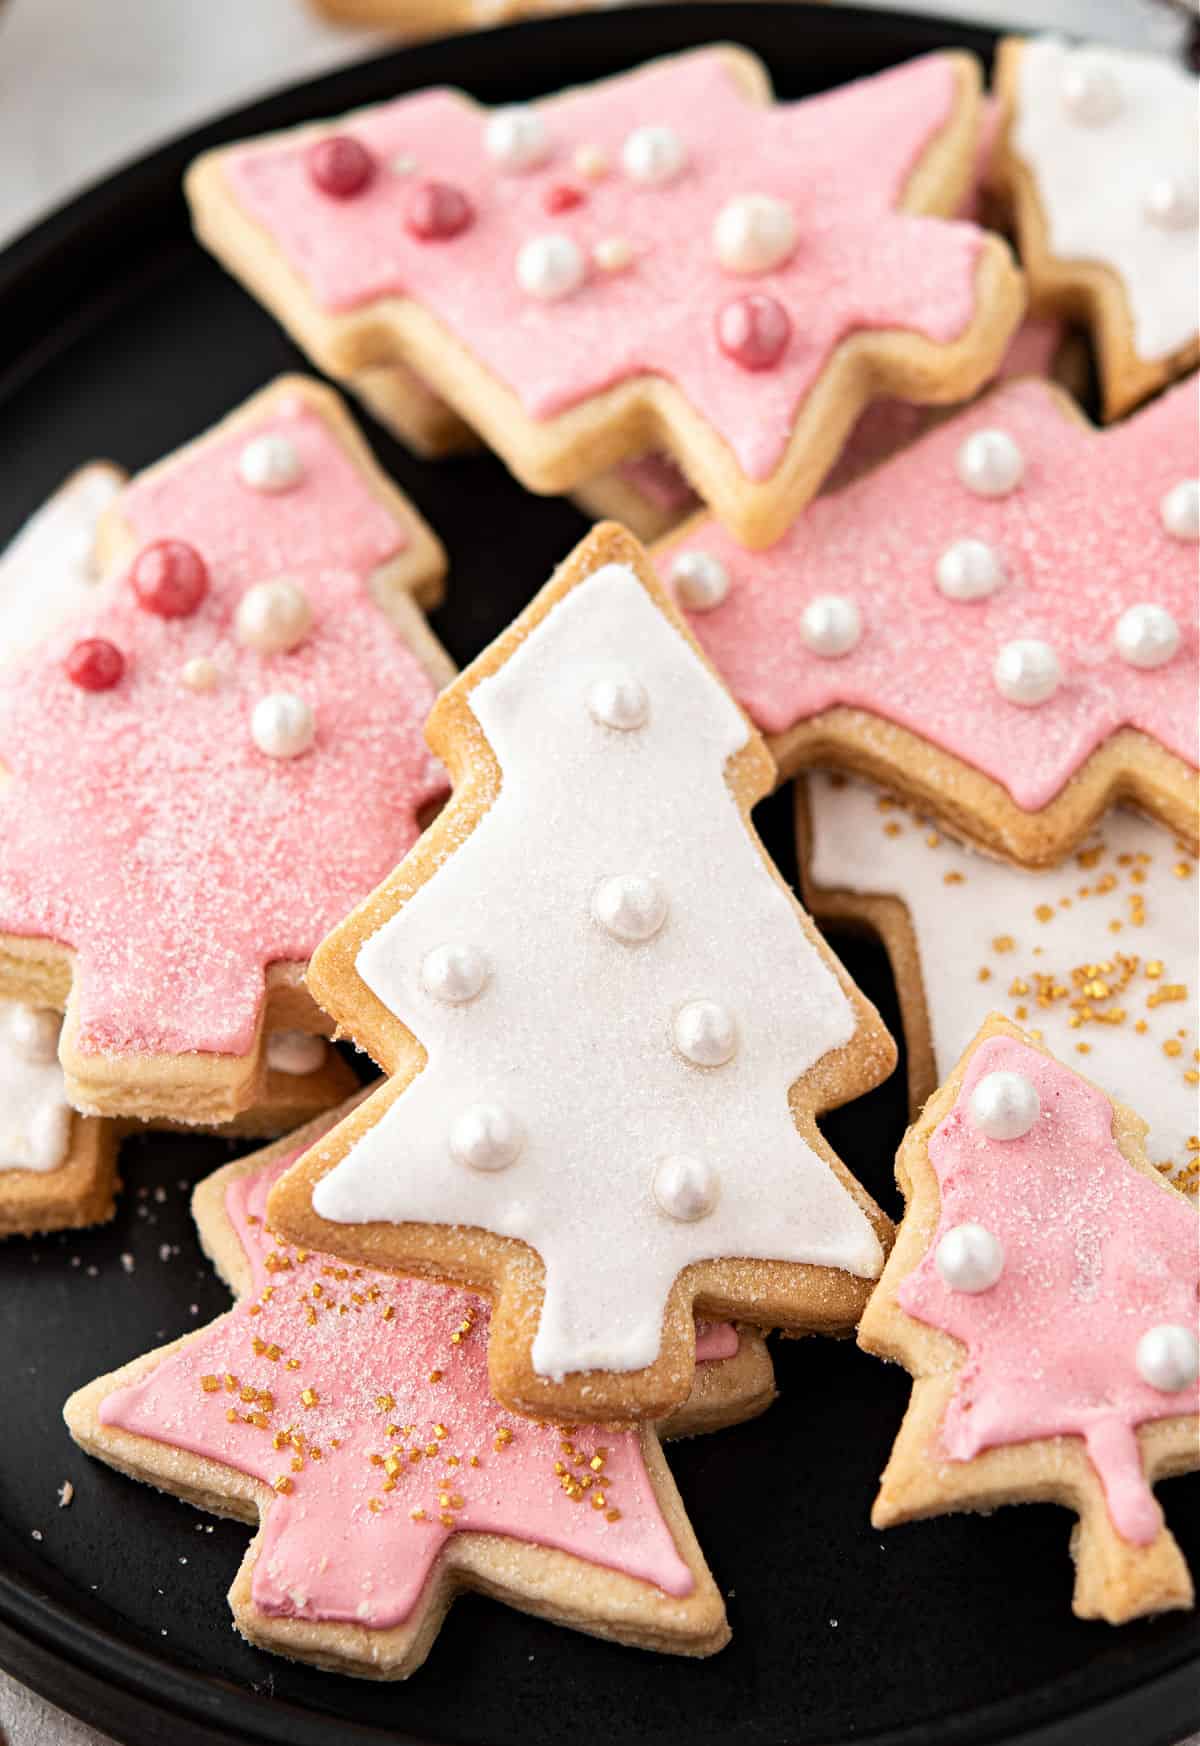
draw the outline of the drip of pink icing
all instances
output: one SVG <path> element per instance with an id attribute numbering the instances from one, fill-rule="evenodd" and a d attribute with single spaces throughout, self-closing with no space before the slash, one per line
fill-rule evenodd
<path id="1" fill-rule="evenodd" d="M 665 511 L 682 510 L 699 501 L 679 467 L 668 454 L 656 450 L 619 464 L 616 470 L 624 480 L 645 498 L 652 506 Z"/>
<path id="2" fill-rule="evenodd" d="M 942 1213 L 925 1258 L 900 1286 L 899 1301 L 908 1314 L 956 1337 L 967 1349 L 940 1432 L 941 1449 L 951 1460 L 968 1460 L 983 1449 L 1065 1434 L 1081 1436 L 1101 1481 L 1114 1527 L 1129 1542 L 1147 1545 L 1161 1528 L 1161 1513 L 1144 1476 L 1135 1431 L 1139 1424 L 1200 1409 L 1198 1388 L 1161 1393 L 1141 1380 L 1134 1360 L 1140 1336 L 1163 1322 L 1195 1326 L 1199 1277 L 1196 1214 L 1181 1196 L 1130 1167 L 1111 1136 L 1112 1107 L 1102 1093 L 1052 1058 L 1012 1038 L 991 1037 L 974 1052 L 954 1107 L 930 1139 L 929 1155 L 939 1182 Z M 1043 1113 L 1025 1138 L 1003 1142 L 988 1140 L 972 1124 L 968 1104 L 977 1081 L 993 1071 L 1014 1071 L 1034 1082 Z M 1004 1245 L 1004 1269 L 996 1286 L 976 1295 L 949 1289 L 937 1270 L 933 1254 L 945 1230 L 968 1221 L 981 1224 Z"/>
<path id="3" fill-rule="evenodd" d="M 853 706 L 906 727 L 1003 784 L 1019 807 L 1035 812 L 1051 800 L 1102 741 L 1122 726 L 1136 727 L 1190 763 L 1196 764 L 1197 613 L 1194 546 L 1169 537 L 1160 520 L 1159 499 L 1180 480 L 1196 477 L 1199 391 L 1195 377 L 1118 427 L 1095 432 L 1062 413 L 1055 391 L 1032 380 L 1005 385 L 853 483 L 810 504 L 783 539 L 765 552 L 746 552 L 710 520 L 662 554 L 664 574 L 681 550 L 705 550 L 724 561 L 733 584 L 720 607 L 691 616 L 692 627 L 737 697 L 761 729 L 778 734 L 838 704 Z M 989 427 L 1007 431 L 1025 456 L 1024 482 L 1005 499 L 976 497 L 959 482 L 955 457 L 967 436 Z M 1002 644 L 1020 638 L 1045 639 L 1057 652 L 1065 682 L 1047 702 L 1027 708 L 1005 700 L 994 683 L 992 665 Z M 945 598 L 934 582 L 937 560 L 950 544 L 967 536 L 987 541 L 1000 554 L 1010 580 L 987 599 L 964 603 Z M 1143 671 L 1120 659 L 1113 644 L 1116 622 L 1127 607 L 1143 601 L 1165 606 L 1181 628 L 1181 650 L 1166 666 Z M 809 601 L 826 594 L 843 595 L 858 607 L 863 629 L 859 644 L 838 660 L 813 655 L 801 640 L 801 617 Z"/>
<path id="4" fill-rule="evenodd" d="M 266 1613 L 387 1628 L 408 1618 L 445 1543 L 455 1531 L 491 1532 L 564 1551 L 592 1564 L 620 1571 L 678 1597 L 691 1592 L 694 1582 L 663 1518 L 634 1433 L 593 1428 L 569 1433 L 581 1461 L 565 1454 L 563 1428 L 514 1416 L 491 1399 L 487 1377 L 488 1305 L 463 1290 L 344 1267 L 324 1256 L 277 1246 L 262 1224 L 269 1188 L 298 1153 L 229 1184 L 225 1206 L 253 1270 L 250 1292 L 237 1306 L 135 1383 L 105 1398 L 100 1422 L 212 1459 L 272 1485 L 283 1475 L 293 1488 L 271 1501 L 252 1584 L 254 1602 Z M 266 1430 L 243 1420 L 260 1406 L 223 1387 L 210 1393 L 201 1379 L 227 1376 L 273 1397 Z M 322 1454 L 292 1471 L 293 1448 L 275 1449 L 274 1432 L 291 1427 Z M 564 1494 L 555 1463 L 592 1482 L 578 1502 Z M 726 1324 L 714 1328 L 708 1347 L 737 1350 L 737 1332 Z M 392 1491 L 382 1490 L 388 1472 L 370 1458 L 403 1453 Z M 442 1525 L 442 1492 L 456 1499 L 453 1528 Z M 603 1447 L 603 1476 L 593 1475 L 589 1460 Z M 498 1451 L 494 1439 L 503 1426 L 512 1441 Z M 309 1307 L 332 1299 L 310 1325 Z M 605 1508 L 592 1507 L 591 1493 L 603 1489 Z M 412 1462 L 412 1449 L 438 1449 Z M 401 1436 L 388 1438 L 389 1423 L 403 1427 Z M 315 1392 L 316 1404 L 304 1406 L 303 1391 Z M 457 1346 L 451 1336 L 471 1324 Z"/>
<path id="5" fill-rule="evenodd" d="M 902 329 L 944 344 L 960 336 L 972 320 L 981 233 L 970 224 L 900 214 L 896 201 L 925 150 L 953 113 L 958 85 L 952 61 L 938 54 L 808 101 L 765 109 L 745 100 L 720 51 L 709 50 L 652 64 L 617 81 L 540 103 L 553 148 L 545 164 L 518 175 L 497 170 L 484 149 L 485 117 L 453 91 L 429 90 L 362 112 L 338 127 L 368 145 L 382 168 L 363 195 L 339 202 L 322 197 L 308 178 L 304 146 L 290 141 L 243 147 L 225 161 L 229 187 L 245 212 L 263 228 L 326 311 L 348 311 L 400 292 L 426 305 L 488 369 L 516 393 L 528 415 L 545 420 L 630 377 L 655 373 L 677 384 L 694 409 L 726 439 L 749 478 L 768 478 L 781 460 L 799 406 L 841 342 L 858 331 Z M 714 333 L 715 311 L 747 284 L 720 269 L 710 239 L 715 217 L 726 201 L 753 191 L 785 199 L 795 212 L 800 242 L 789 262 L 751 282 L 790 309 L 795 335 L 780 365 L 756 374 L 740 369 L 721 354 Z M 558 303 L 541 303 L 520 290 L 513 265 L 522 243 L 551 231 L 568 235 L 585 251 L 615 235 L 633 244 L 635 264 L 620 273 L 591 272 L 586 286 Z M 411 238 L 402 220 L 412 182 L 386 167 L 399 156 L 416 160 L 421 175 L 452 182 L 469 196 L 478 217 L 458 238 L 434 246 Z M 621 170 L 621 147 L 633 128 L 652 123 L 675 128 L 689 153 L 686 170 L 668 186 L 636 185 Z M 613 167 L 603 179 L 586 183 L 572 174 L 572 155 L 581 146 L 597 147 Z M 546 190 L 568 178 L 587 195 L 572 211 L 547 217 Z"/>
<path id="6" fill-rule="evenodd" d="M 9 778 L 0 789 L 0 932 L 53 939 L 73 948 L 80 1003 L 80 1046 L 87 1052 L 247 1051 L 252 1044 L 270 962 L 307 959 L 324 934 L 400 860 L 418 835 L 417 811 L 445 793 L 445 778 L 421 736 L 436 687 L 368 593 L 371 572 L 406 548 L 409 532 L 373 495 L 319 417 L 290 400 L 237 437 L 206 443 L 126 489 L 118 506 L 141 542 L 178 537 L 195 545 L 208 565 L 210 589 L 200 608 L 188 617 L 164 620 L 138 607 L 126 572 L 107 579 L 91 605 L 26 658 L 6 668 L 0 685 L 0 756 Z M 248 585 L 282 574 L 299 583 L 313 608 L 313 631 L 296 651 L 267 657 L 240 645 L 232 634 L 233 611 Z M 300 694 L 316 713 L 316 746 L 295 760 L 268 758 L 252 742 L 249 718 L 258 699 L 280 689 Z M 271 432 L 292 441 L 305 467 L 302 482 L 282 493 L 254 492 L 239 481 L 236 462 L 246 440 Z M 125 653 L 127 675 L 114 690 L 90 695 L 68 682 L 62 660 L 74 640 L 104 636 Z M 179 677 L 188 659 L 212 659 L 221 676 L 214 691 L 192 693 Z"/>

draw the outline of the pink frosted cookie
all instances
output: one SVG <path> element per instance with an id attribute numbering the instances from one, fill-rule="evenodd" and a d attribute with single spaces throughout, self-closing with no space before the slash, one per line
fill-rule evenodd
<path id="1" fill-rule="evenodd" d="M 1159 818 L 1188 842 L 1196 841 L 1198 386 L 1193 379 L 1115 429 L 1095 432 L 1061 390 L 1032 380 L 1006 384 L 846 488 L 811 503 L 783 540 L 765 553 L 746 553 L 714 520 L 694 521 L 655 552 L 706 651 L 770 743 L 784 774 L 821 762 L 858 770 L 934 810 L 964 834 L 1019 864 L 1050 865 L 1075 846 L 1111 799 L 1126 798 Z"/>
<path id="2" fill-rule="evenodd" d="M 862 1347 L 904 1365 L 915 1377 L 911 1402 L 884 1475 L 871 1518 L 877 1527 L 956 1510 L 990 1510 L 1008 1501 L 1060 1502 L 1076 1513 L 1074 1612 L 1112 1622 L 1193 1604 L 1192 1579 L 1150 1488 L 1157 1479 L 1200 1467 L 1197 1312 L 1200 1270 L 1195 1209 L 1146 1161 L 1142 1118 L 1066 1067 L 1007 1021 L 993 1014 L 907 1136 L 897 1157 L 897 1177 L 908 1204 L 896 1245 L 859 1329 Z"/>
<path id="3" fill-rule="evenodd" d="M 427 733 L 455 780 L 453 799 L 404 862 L 321 946 L 308 971 L 315 998 L 392 1077 L 290 1170 L 271 1193 L 271 1223 L 293 1241 L 368 1264 L 464 1281 L 494 1297 L 489 1356 L 493 1393 L 514 1410 L 572 1422 L 661 1417 L 688 1396 L 693 1380 L 693 1314 L 712 1314 L 813 1332 L 849 1331 L 881 1269 L 889 1224 L 819 1135 L 814 1115 L 868 1089 L 891 1071 L 895 1050 L 878 1016 L 826 948 L 754 836 L 748 813 L 776 775 L 761 741 L 691 641 L 633 537 L 609 523 L 592 533 L 509 629 L 441 696 Z"/>
<path id="4" fill-rule="evenodd" d="M 864 402 L 879 392 L 946 402 L 972 393 L 992 372 L 1021 313 L 1022 290 L 1005 243 L 953 215 L 970 178 L 979 104 L 979 69 L 969 57 L 941 53 L 808 101 L 774 107 L 763 66 L 745 51 L 713 47 L 676 56 L 533 106 L 487 112 L 453 90 L 422 91 L 322 127 L 215 151 L 193 165 L 187 184 L 198 234 L 335 378 L 402 363 L 452 406 L 535 491 L 565 491 L 653 445 L 670 451 L 704 498 L 747 544 L 775 539 L 820 484 Z"/>
<path id="5" fill-rule="evenodd" d="M 1036 308 L 1088 324 L 1096 345 L 1106 414 L 1115 417 L 1197 364 L 1199 357 L 1197 295 L 1200 255 L 1197 155 L 1200 150 L 1200 81 L 1168 58 L 1096 45 L 1073 46 L 1051 36 L 1002 42 L 996 67 L 1002 129 L 991 176 L 1014 210 L 1021 255 Z"/>
<path id="6" fill-rule="evenodd" d="M 260 1525 L 229 1595 L 239 1631 L 263 1648 L 365 1678 L 404 1678 L 423 1662 L 454 1593 L 473 1586 L 523 1609 L 616 1640 L 687 1654 L 710 1654 L 729 1640 L 723 1605 L 687 1521 L 653 1431 L 571 1430 L 518 1418 L 491 1399 L 487 1375 L 488 1305 L 465 1291 L 350 1267 L 280 1240 L 264 1221 L 268 1190 L 315 1128 L 215 1172 L 196 1191 L 195 1212 L 202 1242 L 239 1300 L 220 1320 L 83 1388 L 66 1405 L 66 1420 L 80 1445 L 109 1464 L 213 1511 Z M 664 1431 L 684 1435 L 754 1415 L 773 1398 L 771 1367 L 761 1337 L 723 1325 L 699 1331 L 703 1362 L 696 1391 Z"/>
<path id="7" fill-rule="evenodd" d="M 306 959 L 323 934 L 415 841 L 421 813 L 444 794 L 444 776 L 422 743 L 422 721 L 450 667 L 413 602 L 437 597 L 442 551 L 409 504 L 382 478 L 335 395 L 301 379 L 282 379 L 218 428 L 129 484 L 100 525 L 101 581 L 92 600 L 25 654 L 0 666 L 0 966 L 6 996 L 67 1010 L 60 1052 L 70 1102 L 89 1113 L 214 1123 L 229 1119 L 261 1095 L 266 1030 L 325 1027 L 301 983 Z"/>

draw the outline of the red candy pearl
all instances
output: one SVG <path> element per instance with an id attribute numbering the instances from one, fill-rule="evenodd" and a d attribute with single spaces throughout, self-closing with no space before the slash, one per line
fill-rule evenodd
<path id="1" fill-rule="evenodd" d="M 581 191 L 567 184 L 557 184 L 548 189 L 543 198 L 543 207 L 548 214 L 555 215 L 571 210 L 583 203 L 586 197 Z"/>
<path id="2" fill-rule="evenodd" d="M 208 589 L 207 568 L 200 554 L 187 543 L 173 539 L 151 543 L 139 553 L 131 572 L 131 582 L 139 604 L 146 610 L 164 618 L 178 618 L 190 615 L 205 597 Z"/>
<path id="3" fill-rule="evenodd" d="M 716 318 L 716 337 L 722 352 L 740 367 L 749 371 L 761 371 L 773 367 L 783 355 L 791 338 L 792 324 L 787 311 L 776 299 L 764 293 L 752 293 L 734 299 L 722 307 Z"/>
<path id="4" fill-rule="evenodd" d="M 335 199 L 346 199 L 357 195 L 369 184 L 374 172 L 374 160 L 369 150 L 356 139 L 347 135 L 332 135 L 315 143 L 307 153 L 307 167 L 310 179 L 319 191 Z"/>
<path id="5" fill-rule="evenodd" d="M 88 638 L 76 642 L 68 652 L 64 665 L 68 677 L 73 684 L 88 692 L 99 692 L 113 688 L 120 682 L 125 670 L 125 661 L 121 652 L 113 643 L 101 638 Z"/>
<path id="6" fill-rule="evenodd" d="M 474 222 L 475 211 L 471 201 L 460 189 L 449 183 L 429 181 L 416 185 L 410 192 L 404 212 L 404 223 L 410 234 L 422 241 L 437 241 L 451 239 L 467 229 Z"/>

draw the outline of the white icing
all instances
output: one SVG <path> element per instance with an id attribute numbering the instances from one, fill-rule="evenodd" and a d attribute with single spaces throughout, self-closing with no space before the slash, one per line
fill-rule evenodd
<path id="1" fill-rule="evenodd" d="M 8 1002 L 0 1002 L 0 1168 L 48 1172 L 65 1163 L 70 1137 L 72 1112 L 66 1098 L 64 1076 L 57 1057 L 58 1015 Z"/>
<path id="2" fill-rule="evenodd" d="M 271 1070 L 293 1076 L 306 1076 L 319 1070 L 325 1063 L 328 1045 L 323 1037 L 295 1029 L 285 1029 L 268 1033 L 266 1045 L 266 1065 Z"/>
<path id="3" fill-rule="evenodd" d="M 571 237 L 561 233 L 549 233 L 531 239 L 522 246 L 517 256 L 516 271 L 519 284 L 526 293 L 542 301 L 556 301 L 571 295 L 584 283 L 587 275 L 586 259 L 578 245 Z"/>
<path id="4" fill-rule="evenodd" d="M 1195 1331 L 1180 1324 L 1162 1324 L 1148 1330 L 1139 1339 L 1136 1350 L 1136 1364 L 1140 1376 L 1148 1385 L 1163 1392 L 1174 1393 L 1190 1387 L 1200 1372 L 1200 1344 Z"/>
<path id="5" fill-rule="evenodd" d="M 820 595 L 809 602 L 801 616 L 800 628 L 802 640 L 812 652 L 824 658 L 835 659 L 849 652 L 859 643 L 862 632 L 861 618 L 856 604 L 847 597 L 835 595 Z"/>
<path id="6" fill-rule="evenodd" d="M 301 755 L 311 747 L 315 736 L 315 718 L 309 703 L 292 693 L 282 691 L 268 694 L 255 705 L 251 717 L 251 735 L 258 749 L 268 756 L 279 758 L 291 758 Z"/>
<path id="7" fill-rule="evenodd" d="M 624 566 L 608 565 L 561 599 L 501 667 L 472 690 L 469 701 L 501 769 L 500 793 L 462 845 L 358 953 L 357 968 L 367 984 L 427 1049 L 425 1067 L 313 1193 L 316 1212 L 332 1221 L 422 1221 L 477 1225 L 530 1243 L 546 1264 L 545 1300 L 532 1354 L 539 1374 L 641 1368 L 659 1353 L 664 1302 L 677 1273 L 695 1261 L 722 1256 L 761 1257 L 834 1266 L 875 1278 L 883 1260 L 870 1221 L 794 1126 L 789 1087 L 854 1033 L 854 1011 L 745 827 L 724 771 L 749 731 L 733 700 Z M 593 922 L 595 884 L 614 867 L 658 879 L 670 898 L 670 920 L 651 941 L 632 950 Z M 465 915 L 485 934 L 492 975 L 478 1000 L 459 1008 L 430 1000 L 419 984 L 424 954 L 461 927 Z M 447 1149 L 454 1113 L 484 1100 L 510 1110 L 525 1136 L 517 1163 L 494 1180 L 460 1166 Z M 673 1048 L 672 1027 L 680 1006 L 712 989 L 737 1006 L 738 1050 L 721 1071 L 699 1072 Z M 696 1224 L 660 1216 L 651 1188 L 657 1161 L 680 1154 L 707 1163 L 723 1182 L 719 1206 Z M 581 701 L 615 668 L 632 668 L 651 700 L 644 727 L 619 734 L 595 722 Z"/>
<path id="8" fill-rule="evenodd" d="M 991 498 L 1006 497 L 1020 484 L 1024 471 L 1024 458 L 1014 439 L 1005 430 L 985 429 L 971 434 L 961 445 L 957 459 L 957 468 L 961 482 L 975 495 Z"/>
<path id="9" fill-rule="evenodd" d="M 940 1276 L 952 1290 L 975 1294 L 986 1291 L 996 1284 L 1004 1270 L 1004 1246 L 993 1233 L 977 1223 L 966 1223 L 948 1229 L 939 1242 L 935 1252 L 935 1265 Z"/>
<path id="10" fill-rule="evenodd" d="M 1125 287 L 1138 357 L 1150 361 L 1164 358 L 1192 342 L 1197 333 L 1198 234 L 1194 224 L 1162 223 L 1151 214 L 1159 183 L 1184 199 L 1195 186 L 1198 81 L 1165 57 L 1097 47 L 1085 51 L 1093 75 L 1104 73 L 1120 91 L 1120 102 L 1100 126 L 1075 116 L 1062 100 L 1063 81 L 1078 53 L 1047 37 L 1023 46 L 1012 147 L 1033 174 L 1052 252 L 1060 260 L 1099 262 L 1116 273 Z M 1174 216 L 1181 209 L 1174 198 L 1166 208 Z"/>
<path id="11" fill-rule="evenodd" d="M 677 133 L 668 126 L 648 125 L 637 128 L 626 138 L 622 150 L 622 162 L 626 175 L 635 182 L 648 185 L 662 186 L 676 180 L 687 166 L 687 152 Z"/>
<path id="12" fill-rule="evenodd" d="M 237 604 L 234 620 L 235 637 L 243 645 L 264 654 L 288 652 L 296 648 L 308 635 L 313 621 L 312 607 L 307 594 L 298 584 L 283 576 L 252 585 Z"/>
<path id="13" fill-rule="evenodd" d="M 1008 701 L 1027 707 L 1036 706 L 1048 700 L 1058 689 L 1062 681 L 1061 667 L 1053 648 L 1042 639 L 1014 639 L 1000 647 L 995 658 L 993 670 L 996 687 Z"/>
<path id="14" fill-rule="evenodd" d="M 721 604 L 727 596 L 731 583 L 726 565 L 718 557 L 702 550 L 691 550 L 676 557 L 671 565 L 670 578 L 679 602 L 691 611 L 709 611 Z"/>
<path id="15" fill-rule="evenodd" d="M 287 437 L 277 433 L 269 433 L 250 439 L 241 450 L 238 460 L 239 477 L 248 488 L 261 493 L 272 494 L 287 491 L 299 483 L 303 475 L 303 463 L 294 443 Z"/>
<path id="16" fill-rule="evenodd" d="M 794 252 L 797 242 L 796 220 L 789 204 L 773 196 L 750 194 L 731 199 L 719 212 L 713 227 L 713 250 L 720 264 L 726 271 L 742 275 L 758 275 L 780 268 Z"/>
<path id="17" fill-rule="evenodd" d="M 1036 1088 L 1028 1078 L 1015 1072 L 997 1071 L 986 1075 L 978 1082 L 970 1100 L 970 1117 L 975 1128 L 990 1140 L 1007 1142 L 1023 1137 L 1033 1128 L 1041 1112 L 1040 1100 Z"/>
<path id="18" fill-rule="evenodd" d="M 809 874 L 817 887 L 899 897 L 905 905 L 915 937 L 937 1074 L 944 1081 L 989 1012 L 996 1010 L 1041 1033 L 1048 1048 L 1149 1120 L 1148 1149 L 1152 1161 L 1183 1165 L 1190 1157 L 1188 1138 L 1200 1132 L 1197 1087 L 1183 1076 L 1196 1067 L 1195 969 L 1199 952 L 1196 868 L 1162 828 L 1125 811 L 1111 811 L 1083 852 L 1056 868 L 1036 872 L 1009 866 L 963 846 L 896 806 L 881 812 L 878 791 L 859 782 L 836 785 L 823 773 L 808 779 L 813 843 Z M 1124 1011 L 1125 1021 L 1076 1023 L 1088 966 L 1097 965 L 1112 997 L 1090 1001 L 1095 1012 Z M 1156 989 L 1183 983 L 1189 1000 L 1148 1005 Z M 1137 968 L 1125 986 L 1116 954 L 1136 954 Z M 1039 975 L 1064 992 L 1039 1003 Z M 1164 1053 L 1165 1041 L 1182 1045 L 1178 1056 Z M 1164 966 L 1158 977 L 1146 976 L 1146 964 Z"/>
<path id="19" fill-rule="evenodd" d="M 1127 608 L 1118 621 L 1115 633 L 1115 643 L 1121 657 L 1131 665 L 1144 669 L 1152 669 L 1164 665 L 1174 657 L 1180 647 L 1180 632 L 1176 620 L 1168 610 L 1152 603 L 1141 603 Z"/>
<path id="20" fill-rule="evenodd" d="M 73 475 L 23 526 L 0 557 L 0 662 L 26 652 L 73 613 L 90 604 L 97 577 L 91 559 L 98 521 L 123 484 L 117 471 L 96 463 Z"/>

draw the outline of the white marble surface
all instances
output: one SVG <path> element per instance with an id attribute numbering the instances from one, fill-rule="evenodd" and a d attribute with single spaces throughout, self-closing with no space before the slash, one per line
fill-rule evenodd
<path id="1" fill-rule="evenodd" d="M 0 245 L 80 188 L 171 135 L 263 92 L 367 55 L 382 38 L 340 30 L 319 20 L 300 0 L 11 0 L 0 8 Z M 895 0 L 895 9 L 941 13 L 1019 27 L 1071 30 L 1137 46 L 1171 46 L 1179 30 L 1168 9 L 1154 0 L 959 0 L 952 6 L 933 0 Z M 0 1746 L 106 1746 L 100 1738 L 0 1675 Z M 1200 1736 L 1184 1745 L 1200 1746 Z"/>

